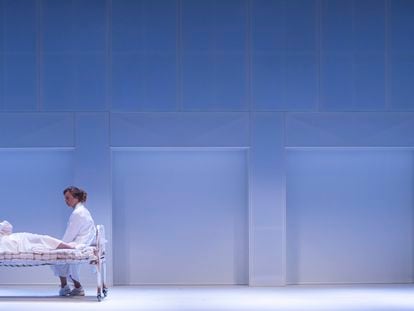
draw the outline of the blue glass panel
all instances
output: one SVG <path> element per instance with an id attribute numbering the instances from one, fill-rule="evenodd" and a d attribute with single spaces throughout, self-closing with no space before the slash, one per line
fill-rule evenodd
<path id="1" fill-rule="evenodd" d="M 44 90 L 43 94 L 44 98 L 44 102 L 43 106 L 45 110 L 71 110 L 86 111 L 105 110 L 106 106 L 105 97 L 106 99 L 106 79 L 105 54 L 91 54 L 89 55 L 47 55 L 44 61 Z"/>
<path id="2" fill-rule="evenodd" d="M 220 54 L 216 55 L 207 53 L 200 54 L 185 54 L 183 61 L 183 104 L 185 110 L 214 110 L 237 111 L 247 109 L 247 77 L 245 61 L 245 56 L 242 54 Z"/>
<path id="3" fill-rule="evenodd" d="M 4 25 L 5 35 L 5 40 L 4 44 L 7 52 L 34 52 L 36 49 L 36 1 L 15 0 L 11 1 L 9 0 L 4 2 L 4 16 L 2 16 L 1 21 Z"/>
<path id="4" fill-rule="evenodd" d="M 107 78 L 105 59 L 106 61 L 106 54 L 92 54 L 90 55 L 79 55 L 77 61 L 75 87 L 76 85 L 76 101 L 73 106 L 73 109 L 83 111 L 89 111 L 106 110 L 106 76 Z"/>
<path id="5" fill-rule="evenodd" d="M 46 0 L 42 2 L 42 16 L 43 48 L 46 53 L 51 52 L 61 52 L 80 51 L 84 52 L 99 51 L 104 51 L 106 43 L 106 1 L 92 0 L 84 1 L 78 0 L 74 1 L 56 0 Z"/>
<path id="6" fill-rule="evenodd" d="M 37 110 L 37 93 L 36 89 L 37 85 L 37 80 L 36 57 L 34 54 L 7 54 L 5 57 L 5 62 L 4 71 L 5 75 L 4 92 L 4 106 L 6 110 Z"/>
<path id="7" fill-rule="evenodd" d="M 285 78 L 286 80 L 286 102 L 283 108 L 285 110 L 315 110 L 317 105 L 318 87 L 318 57 L 314 54 L 305 55 L 301 54 L 296 55 L 291 53 L 286 59 L 287 65 L 287 70 Z"/>
<path id="8" fill-rule="evenodd" d="M 184 50 L 192 51 L 196 50 L 213 52 L 222 50 L 231 51 L 244 51 L 246 47 L 247 15 L 247 6 L 245 1 L 232 0 L 226 1 L 200 1 L 184 0 L 182 4 L 182 18 L 183 46 Z"/>
<path id="9" fill-rule="evenodd" d="M 316 1 L 306 1 L 298 0 L 282 1 L 261 0 L 252 2 L 252 18 L 253 22 L 252 27 L 253 48 L 256 50 L 307 50 L 314 50 L 317 46 L 317 42 L 316 38 L 318 29 Z"/>
<path id="10" fill-rule="evenodd" d="M 307 1 L 299 0 L 286 0 L 286 35 L 287 39 L 286 44 L 286 48 L 290 50 L 292 49 L 297 51 L 314 50 L 318 47 L 317 35 L 319 30 L 319 25 L 317 17 L 317 2 L 314 0 Z"/>
<path id="11" fill-rule="evenodd" d="M 321 61 L 321 88 L 320 95 L 321 107 L 325 110 L 330 110 L 343 109 L 347 110 L 352 106 L 353 98 L 353 58 L 348 54 L 326 54 Z"/>
<path id="12" fill-rule="evenodd" d="M 393 56 L 392 61 L 390 77 L 390 87 L 391 107 L 396 110 L 414 110 L 414 54 L 407 55 L 397 55 Z"/>
<path id="13" fill-rule="evenodd" d="M 385 8 L 386 10 L 385 0 L 360 0 L 358 1 L 354 1 L 354 31 L 353 29 L 354 42 L 356 51 L 367 51 L 371 50 L 381 51 L 385 51 Z"/>
<path id="14" fill-rule="evenodd" d="M 322 46 L 324 50 L 346 51 L 385 50 L 385 0 L 367 0 L 359 1 L 337 0 L 329 0 L 322 3 Z"/>
<path id="15" fill-rule="evenodd" d="M 253 77 L 252 84 L 254 109 L 261 110 L 283 110 L 287 111 L 308 110 L 316 109 L 317 102 L 318 82 L 318 59 L 316 54 L 288 54 L 290 55 L 271 53 L 255 53 L 253 60 Z"/>
<path id="16" fill-rule="evenodd" d="M 59 109 L 59 107 L 66 107 L 69 111 L 74 104 L 76 96 L 75 87 L 75 76 L 76 60 L 73 55 L 45 55 L 43 62 L 43 103 L 42 107 L 47 110 L 52 110 Z"/>
<path id="17" fill-rule="evenodd" d="M 155 111 L 175 111 L 177 98 L 176 87 L 177 80 L 176 67 L 176 58 L 175 54 L 168 54 L 162 54 L 146 55 L 132 54 L 117 54 L 113 55 L 112 83 L 112 110 L 123 111 L 140 111 L 144 110 Z"/>
<path id="18" fill-rule="evenodd" d="M 279 107 L 283 107 L 286 101 L 286 91 L 284 85 L 285 82 L 283 73 L 286 69 L 282 54 L 270 53 L 255 53 L 253 57 L 252 72 L 252 84 L 253 108 L 259 110 L 275 110 Z"/>
<path id="19" fill-rule="evenodd" d="M 262 51 L 277 50 L 281 50 L 286 48 L 287 33 L 286 26 L 287 28 L 286 21 L 287 18 L 286 13 L 286 1 L 260 0 L 256 1 L 252 1 L 252 39 L 253 49 Z"/>
<path id="20" fill-rule="evenodd" d="M 107 1 L 97 0 L 90 0 L 86 1 L 82 0 L 75 0 L 75 12 L 73 19 L 75 36 L 74 44 L 77 50 L 84 52 L 96 51 L 101 52 L 105 51 L 106 47 L 106 40 L 107 22 L 106 18 L 107 14 L 106 9 L 106 5 Z"/>
<path id="21" fill-rule="evenodd" d="M 69 52 L 75 50 L 74 41 L 75 35 L 73 26 L 74 8 L 72 1 L 62 0 L 45 0 L 41 2 L 42 4 L 42 35 L 43 51 L 47 53 L 50 52 Z"/>
<path id="22" fill-rule="evenodd" d="M 5 71 L 4 60 L 3 62 L 4 57 L 3 54 L 0 53 L 0 111 L 3 110 L 4 104 L 4 87 L 5 75 Z"/>
<path id="23" fill-rule="evenodd" d="M 247 34 L 247 1 L 199 1 L 183 0 L 182 6 L 183 52 L 182 60 L 183 68 L 183 105 L 186 110 L 247 110 L 247 74 L 246 70 Z"/>
<path id="24" fill-rule="evenodd" d="M 414 42 L 413 38 L 414 34 L 414 24 L 413 20 L 414 12 L 414 1 L 410 0 L 393 0 L 389 1 L 390 5 L 390 23 L 389 27 L 390 33 L 390 45 L 392 51 L 407 51 L 414 52 Z"/>
<path id="25" fill-rule="evenodd" d="M 354 110 L 374 110 L 378 111 L 385 110 L 385 70 L 384 53 L 368 54 L 356 56 L 354 68 L 354 88 L 355 92 L 354 105 L 347 107 Z"/>
<path id="26" fill-rule="evenodd" d="M 114 54 L 112 61 L 112 104 L 111 109 L 114 110 L 126 111 L 131 110 L 137 110 L 138 104 L 138 99 L 140 94 L 139 83 L 142 75 L 140 59 L 139 55 L 133 54 L 130 55 Z"/>
<path id="27" fill-rule="evenodd" d="M 353 41 L 352 24 L 353 16 L 352 12 L 353 1 L 345 0 L 324 0 L 322 3 L 322 31 L 321 35 L 322 49 L 326 50 L 341 51 L 349 51 L 353 49 Z"/>
<path id="28" fill-rule="evenodd" d="M 336 53 L 327 55 L 322 59 L 321 70 L 321 102 L 323 110 L 343 111 L 385 110 L 385 74 L 384 53 L 377 53 L 359 54 L 355 56 L 347 53 L 343 54 Z"/>
<path id="29" fill-rule="evenodd" d="M 177 42 L 176 43 L 177 33 L 177 5 L 176 1 L 166 0 L 150 1 L 152 0 L 118 0 L 112 2 L 112 44 L 114 52 L 123 51 L 127 52 L 136 51 L 152 51 L 163 52 L 167 50 L 170 52 L 176 50 Z"/>
<path id="30" fill-rule="evenodd" d="M 0 23 L 0 53 L 2 53 L 4 52 L 4 48 L 5 34 L 4 23 Z M 5 14 L 5 8 L 4 1 L 0 1 L 0 16 L 4 16 Z"/>

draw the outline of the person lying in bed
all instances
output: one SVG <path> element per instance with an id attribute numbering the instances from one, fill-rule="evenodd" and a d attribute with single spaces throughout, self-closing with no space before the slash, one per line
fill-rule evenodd
<path id="1" fill-rule="evenodd" d="M 4 252 L 19 253 L 23 252 L 44 251 L 59 249 L 71 249 L 75 248 L 75 245 L 70 243 L 66 243 L 60 240 L 50 236 L 24 232 L 18 233 L 13 233 L 13 226 L 7 221 L 2 221 L 0 224 L 0 252 Z"/>

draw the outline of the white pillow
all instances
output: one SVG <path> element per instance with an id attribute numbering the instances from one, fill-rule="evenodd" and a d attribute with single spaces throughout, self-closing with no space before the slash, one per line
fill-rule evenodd
<path id="1" fill-rule="evenodd" d="M 0 222 L 0 235 L 10 235 L 13 231 L 13 227 L 9 222 L 5 220 L 6 221 Z"/>

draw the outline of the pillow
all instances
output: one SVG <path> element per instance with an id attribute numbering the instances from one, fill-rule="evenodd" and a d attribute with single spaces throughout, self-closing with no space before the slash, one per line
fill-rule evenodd
<path id="1" fill-rule="evenodd" d="M 0 235 L 9 235 L 11 234 L 13 230 L 13 226 L 7 221 L 6 220 L 2 222 L 0 222 Z"/>

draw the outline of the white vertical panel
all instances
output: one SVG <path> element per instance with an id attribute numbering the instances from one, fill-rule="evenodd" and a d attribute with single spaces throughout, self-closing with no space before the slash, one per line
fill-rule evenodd
<path id="1" fill-rule="evenodd" d="M 284 130 L 284 115 L 280 113 L 253 113 L 251 123 L 251 151 L 249 163 L 250 217 L 250 285 L 268 285 L 272 286 L 285 284 L 285 187 Z"/>
<path id="2" fill-rule="evenodd" d="M 288 283 L 298 284 L 309 283 L 411 283 L 413 279 L 413 248 L 412 244 L 413 224 L 413 153 L 409 150 L 324 150 L 313 149 L 309 150 L 293 150 L 288 152 L 287 199 L 287 241 Z"/>
<path id="3" fill-rule="evenodd" d="M 107 113 L 78 113 L 76 116 L 76 145 L 74 175 L 74 184 L 84 189 L 88 194 L 88 198 L 86 205 L 92 214 L 96 224 L 104 224 L 108 242 L 107 251 L 108 284 L 112 284 L 112 217 L 111 194 L 111 168 L 109 142 L 109 117 Z M 84 281 L 91 285 L 96 285 L 96 274 L 92 273 L 90 268 L 86 265 L 82 277 Z"/>
<path id="4" fill-rule="evenodd" d="M 162 149 L 140 149 L 125 151 L 119 150 L 113 152 L 114 230 L 114 270 L 115 284 L 248 284 L 247 193 L 246 152 L 242 149 Z"/>

